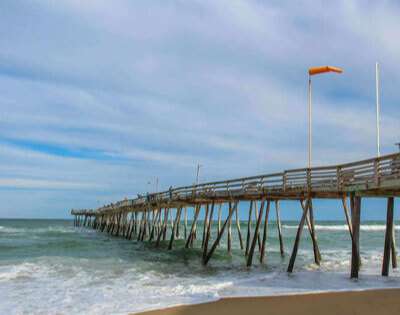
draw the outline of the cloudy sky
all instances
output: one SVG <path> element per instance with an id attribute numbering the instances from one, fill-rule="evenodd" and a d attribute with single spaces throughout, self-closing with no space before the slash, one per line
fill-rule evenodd
<path id="1" fill-rule="evenodd" d="M 399 141 L 400 67 L 400 6 L 393 1 L 336 1 L 332 2 L 300 1 L 105 1 L 61 1 L 7 0 L 0 2 L 0 217 L 68 217 L 69 209 L 92 207 L 155 189 L 155 178 L 159 177 L 160 189 L 194 182 L 197 162 L 202 164 L 200 179 L 204 181 L 273 172 L 306 165 L 307 113 L 307 70 L 310 66 L 330 64 L 345 68 L 342 75 L 332 74 L 316 76 L 313 84 L 314 118 L 314 164 L 322 165 L 372 157 L 376 154 L 375 137 L 375 62 L 380 61 L 382 90 L 382 151 L 387 154 L 397 150 L 394 143 Z"/>

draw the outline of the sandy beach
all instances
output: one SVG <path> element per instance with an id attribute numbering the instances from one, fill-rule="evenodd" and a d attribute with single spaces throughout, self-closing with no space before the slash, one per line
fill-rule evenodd
<path id="1" fill-rule="evenodd" d="M 256 315 L 261 314 L 276 315 L 289 315 L 293 314 L 300 315 L 307 314 L 342 315 L 346 314 L 357 315 L 374 315 L 378 314 L 383 315 L 400 314 L 400 289 L 381 289 L 377 290 L 338 292 L 315 293 L 292 295 L 260 297 L 246 297 L 224 298 L 214 302 L 192 305 L 186 305 L 139 313 L 143 315 L 174 315 L 178 314 L 199 315 L 207 314 L 208 315 Z"/>

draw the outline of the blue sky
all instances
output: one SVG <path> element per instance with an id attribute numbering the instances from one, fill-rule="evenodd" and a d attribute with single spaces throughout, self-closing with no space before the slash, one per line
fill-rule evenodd
<path id="1" fill-rule="evenodd" d="M 400 6 L 393 1 L 337 1 L 333 3 L 310 1 L 154 1 L 38 1 L 1 1 L 0 6 L 0 178 L 1 217 L 68 217 L 70 208 L 90 208 L 153 189 L 155 177 L 159 177 L 160 189 L 193 183 L 197 162 L 202 164 L 200 181 L 205 181 L 272 172 L 306 165 L 307 114 L 306 107 L 306 72 L 309 66 L 330 64 L 343 67 L 344 75 L 323 75 L 314 79 L 314 163 L 320 165 L 363 159 L 375 155 L 375 107 L 374 73 L 376 60 L 381 63 L 382 99 L 382 152 L 389 153 L 396 151 L 394 143 L 400 141 L 399 122 L 400 43 L 396 40 L 400 30 Z M 317 218 L 342 218 L 342 212 L 335 202 L 319 202 L 316 211 Z M 384 202 L 365 201 L 365 219 L 384 218 Z M 295 218 L 300 210 L 283 203 L 285 218 Z"/>

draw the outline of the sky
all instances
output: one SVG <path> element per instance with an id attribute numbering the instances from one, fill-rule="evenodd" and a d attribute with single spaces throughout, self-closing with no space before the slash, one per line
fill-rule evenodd
<path id="1" fill-rule="evenodd" d="M 313 165 L 334 164 L 373 157 L 376 153 L 375 110 L 375 61 L 381 64 L 381 150 L 383 154 L 397 151 L 394 142 L 400 142 L 399 125 L 400 43 L 397 39 L 400 31 L 400 5 L 394 1 L 208 1 L 150 1 L 6 0 L 0 2 L 0 218 L 68 218 L 71 208 L 92 208 L 154 189 L 159 178 L 159 189 L 190 184 L 195 180 L 197 163 L 201 163 L 200 182 L 260 174 L 307 166 L 307 70 L 310 66 L 331 65 L 343 67 L 344 74 L 326 74 L 313 78 Z M 336 202 L 316 202 L 316 219 L 343 219 L 343 212 Z M 364 219 L 384 218 L 384 200 L 367 200 Z M 288 203 L 283 205 L 284 219 L 298 218 L 301 208 Z"/>

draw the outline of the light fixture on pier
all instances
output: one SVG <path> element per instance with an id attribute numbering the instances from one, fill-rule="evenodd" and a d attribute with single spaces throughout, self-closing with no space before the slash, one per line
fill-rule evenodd
<path id="1" fill-rule="evenodd" d="M 331 66 L 322 66 L 318 67 L 313 67 L 309 68 L 308 73 L 309 77 L 308 84 L 308 168 L 311 168 L 312 154 L 312 104 L 311 97 L 312 89 L 311 80 L 311 76 L 315 75 L 330 72 L 341 73 L 344 71 L 340 68 Z"/>

